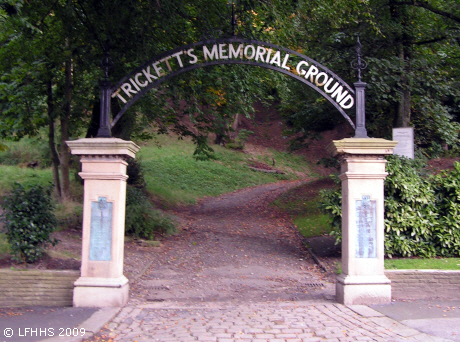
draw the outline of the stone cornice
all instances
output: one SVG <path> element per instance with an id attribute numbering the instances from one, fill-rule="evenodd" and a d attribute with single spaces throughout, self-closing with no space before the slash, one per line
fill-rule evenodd
<path id="1" fill-rule="evenodd" d="M 117 155 L 126 156 L 134 158 L 136 153 L 139 151 L 140 147 L 134 143 L 130 141 L 126 141 L 118 138 L 85 138 L 72 141 L 68 141 L 66 142 L 70 149 L 72 154 L 89 156 L 90 155 Z"/>
<path id="2" fill-rule="evenodd" d="M 379 138 L 344 138 L 346 139 L 332 141 L 327 147 L 328 152 L 333 156 L 346 154 L 359 155 L 388 155 L 393 154 L 393 150 L 397 143 L 396 141 L 392 141 Z"/>

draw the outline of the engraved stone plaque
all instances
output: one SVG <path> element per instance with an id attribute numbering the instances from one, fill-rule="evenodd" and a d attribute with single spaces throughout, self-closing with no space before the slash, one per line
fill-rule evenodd
<path id="1" fill-rule="evenodd" d="M 111 261 L 111 255 L 112 221 L 113 203 L 107 202 L 106 197 L 99 197 L 97 202 L 91 202 L 91 231 L 90 238 L 89 259 L 93 261 Z"/>
<path id="2" fill-rule="evenodd" d="M 377 239 L 376 224 L 376 200 L 370 200 L 370 196 L 362 196 L 362 200 L 356 200 L 356 217 L 357 235 L 356 258 L 377 258 L 376 247 Z"/>

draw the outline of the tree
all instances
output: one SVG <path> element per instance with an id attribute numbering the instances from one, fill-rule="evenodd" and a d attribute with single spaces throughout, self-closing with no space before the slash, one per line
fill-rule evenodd
<path id="1" fill-rule="evenodd" d="M 416 131 L 417 143 L 423 147 L 434 147 L 444 143 L 457 148 L 459 127 L 451 113 L 459 112 L 455 105 L 459 100 L 458 83 L 458 25 L 442 19 L 437 13 L 421 8 L 429 2 L 368 0 L 370 1 L 298 2 L 290 15 L 285 14 L 282 29 L 294 47 L 338 73 L 345 81 L 352 83 L 358 79 L 350 63 L 355 57 L 353 47 L 359 34 L 363 47 L 364 57 L 369 67 L 363 71 L 363 80 L 369 84 L 366 90 L 366 108 L 368 131 L 371 136 L 391 138 L 391 127 L 414 125 Z M 342 122 L 328 103 L 314 94 L 294 85 L 288 90 L 279 92 L 281 107 L 295 132 L 303 131 L 306 138 L 313 136 L 305 127 L 315 130 L 329 129 Z M 434 4 L 447 13 L 450 4 L 454 13 L 459 13 L 457 4 L 450 0 L 445 6 L 443 1 L 431 1 L 432 8 Z M 274 36 L 282 36 L 276 30 Z"/>

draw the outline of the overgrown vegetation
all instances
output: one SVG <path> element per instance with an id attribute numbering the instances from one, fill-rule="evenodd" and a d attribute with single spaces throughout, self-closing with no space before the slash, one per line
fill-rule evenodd
<path id="1" fill-rule="evenodd" d="M 176 225 L 172 218 L 157 209 L 155 209 L 142 189 L 128 186 L 127 191 L 126 209 L 125 230 L 126 234 L 143 239 L 153 240 L 160 235 L 170 235 L 176 233 Z"/>
<path id="2" fill-rule="evenodd" d="M 409 257 L 414 256 L 428 257 L 441 256 L 460 256 L 460 228 L 459 224 L 460 216 L 460 163 L 455 163 L 453 170 L 447 170 L 437 175 L 427 175 L 424 171 L 424 162 L 420 159 L 413 160 L 396 156 L 389 156 L 387 166 L 388 175 L 385 182 L 385 254 L 390 257 L 395 256 Z M 339 188 L 335 190 L 322 192 L 321 204 L 323 209 L 333 218 L 334 229 L 332 234 L 341 237 L 341 194 Z"/>
<path id="3" fill-rule="evenodd" d="M 4 213 L 4 220 L 7 238 L 10 245 L 13 258 L 17 261 L 31 263 L 37 261 L 41 256 L 45 247 L 49 244 L 55 245 L 58 241 L 50 236 L 56 226 L 56 219 L 53 212 L 53 205 L 51 199 L 51 187 L 45 188 L 38 186 L 34 186 L 28 189 L 24 188 L 21 184 L 16 183 L 13 188 L 10 194 L 6 196 L 3 201 Z"/>
<path id="4" fill-rule="evenodd" d="M 146 183 L 144 175 L 144 170 L 140 160 L 132 159 L 128 160 L 127 173 L 129 177 L 127 183 L 125 226 L 125 234 L 143 239 L 154 240 L 157 235 L 168 235 L 176 233 L 176 224 L 169 216 L 154 208 L 146 192 Z"/>

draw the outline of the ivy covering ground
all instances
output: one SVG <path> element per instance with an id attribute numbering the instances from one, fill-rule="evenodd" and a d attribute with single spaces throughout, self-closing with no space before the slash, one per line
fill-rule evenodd
<path id="1" fill-rule="evenodd" d="M 424 162 L 419 159 L 413 160 L 396 156 L 388 157 L 387 169 L 388 175 L 385 181 L 385 255 L 389 257 L 396 256 L 406 257 L 417 256 L 425 257 L 444 256 L 448 257 L 460 255 L 460 163 L 456 162 L 452 170 L 445 170 L 436 175 L 427 175 L 424 168 Z M 334 227 L 332 234 L 341 240 L 341 191 L 339 185 L 336 189 L 322 192 L 320 206 L 333 218 L 332 223 Z"/>

